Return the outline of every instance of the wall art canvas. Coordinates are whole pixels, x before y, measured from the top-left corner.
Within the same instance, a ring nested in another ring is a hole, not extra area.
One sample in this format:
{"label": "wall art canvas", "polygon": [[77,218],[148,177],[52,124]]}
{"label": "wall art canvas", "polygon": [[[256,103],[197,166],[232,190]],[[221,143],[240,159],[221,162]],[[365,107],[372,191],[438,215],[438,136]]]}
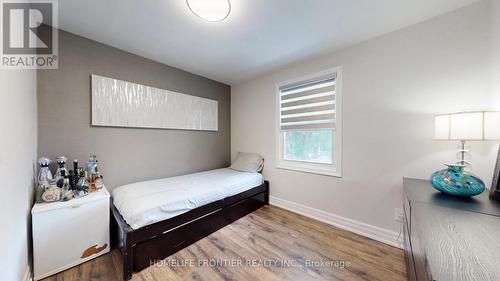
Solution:
{"label": "wall art canvas", "polygon": [[218,101],[180,93],[97,75],[92,75],[92,126],[148,128],[191,130],[218,131]]}

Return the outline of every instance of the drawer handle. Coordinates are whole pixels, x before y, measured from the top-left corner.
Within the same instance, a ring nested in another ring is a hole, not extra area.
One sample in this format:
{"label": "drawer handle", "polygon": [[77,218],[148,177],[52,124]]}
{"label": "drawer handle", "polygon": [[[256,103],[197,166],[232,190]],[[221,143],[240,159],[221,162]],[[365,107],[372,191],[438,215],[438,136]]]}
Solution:
{"label": "drawer handle", "polygon": [[70,207],[72,208],[78,208],[82,206],[80,205],[76,205],[74,206]]}

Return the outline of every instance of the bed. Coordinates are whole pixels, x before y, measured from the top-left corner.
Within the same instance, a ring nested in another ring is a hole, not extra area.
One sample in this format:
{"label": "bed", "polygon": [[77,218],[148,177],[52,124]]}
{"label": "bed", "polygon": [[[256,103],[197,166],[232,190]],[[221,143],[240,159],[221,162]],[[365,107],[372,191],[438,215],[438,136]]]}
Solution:
{"label": "bed", "polygon": [[123,274],[124,280],[129,280],[133,273],[150,266],[152,262],[163,259],[206,236],[267,204],[269,200],[269,183],[263,180],[261,173],[242,171],[226,168],[181,176],[131,184],[115,188],[112,193],[111,216],[111,228],[112,246],[120,248],[123,259]]}

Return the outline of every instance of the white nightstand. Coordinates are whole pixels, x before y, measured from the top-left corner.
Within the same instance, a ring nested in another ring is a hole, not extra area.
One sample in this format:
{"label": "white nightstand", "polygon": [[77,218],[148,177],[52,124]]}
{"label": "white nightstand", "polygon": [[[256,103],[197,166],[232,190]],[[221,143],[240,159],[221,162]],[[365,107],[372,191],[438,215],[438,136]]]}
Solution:
{"label": "white nightstand", "polygon": [[35,204],[32,210],[34,273],[34,280],[39,280],[104,254],[110,251],[109,232],[110,205],[110,195],[106,188],[100,190],[84,197],[63,202]]}

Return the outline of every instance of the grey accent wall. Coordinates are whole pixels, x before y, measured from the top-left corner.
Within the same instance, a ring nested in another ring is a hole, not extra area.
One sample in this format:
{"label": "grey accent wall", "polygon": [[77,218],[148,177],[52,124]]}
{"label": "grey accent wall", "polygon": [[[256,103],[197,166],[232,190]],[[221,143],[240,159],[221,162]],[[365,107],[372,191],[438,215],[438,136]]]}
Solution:
{"label": "grey accent wall", "polygon": [[[59,70],[39,70],[37,79],[38,99],[38,153],[53,159],[59,154],[64,154],[70,159],[78,158],[81,163],[86,162],[90,154],[96,154],[99,159],[106,186],[110,189],[128,183],[165,177],[224,167],[230,165],[230,86],[137,56],[64,31],[59,31]],[[91,127],[91,74],[96,74],[206,98],[219,100],[219,132],[150,129]]]}

